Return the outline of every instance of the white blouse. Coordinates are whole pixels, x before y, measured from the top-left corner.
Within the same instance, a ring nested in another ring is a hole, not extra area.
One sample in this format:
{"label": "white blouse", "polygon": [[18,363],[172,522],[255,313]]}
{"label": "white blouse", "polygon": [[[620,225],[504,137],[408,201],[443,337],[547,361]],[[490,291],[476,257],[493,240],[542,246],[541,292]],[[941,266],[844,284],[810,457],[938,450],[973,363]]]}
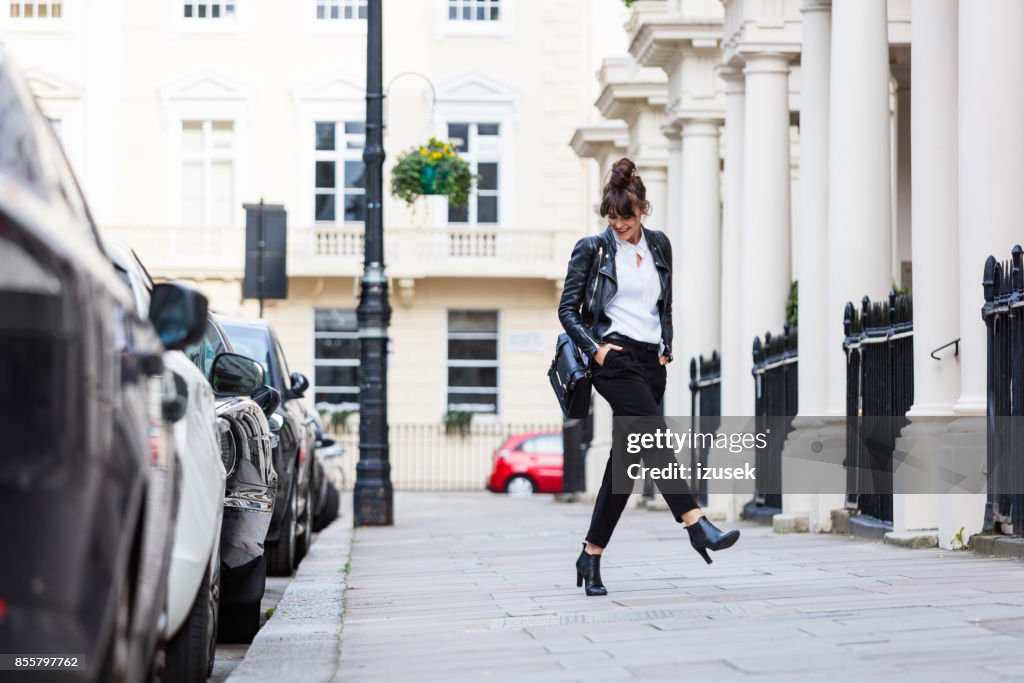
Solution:
{"label": "white blouse", "polygon": [[[661,294],[660,280],[646,239],[641,232],[641,238],[636,245],[617,238],[615,263],[617,291],[604,311],[612,323],[607,333],[617,333],[638,341],[648,343],[660,343],[662,335],[658,304]],[[637,254],[643,258],[637,266]]]}

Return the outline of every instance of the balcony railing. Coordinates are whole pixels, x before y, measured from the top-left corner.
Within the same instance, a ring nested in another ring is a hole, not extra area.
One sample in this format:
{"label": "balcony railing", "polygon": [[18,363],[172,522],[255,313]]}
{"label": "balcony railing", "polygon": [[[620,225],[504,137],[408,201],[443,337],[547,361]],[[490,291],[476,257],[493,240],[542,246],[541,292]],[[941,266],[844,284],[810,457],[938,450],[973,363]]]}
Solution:
{"label": "balcony railing", "polygon": [[[556,279],[563,277],[570,250],[578,235],[575,231],[528,228],[449,227],[442,228],[386,228],[385,233],[385,257],[389,276],[398,278],[437,277],[527,277]],[[167,277],[241,277],[244,261],[244,230],[239,227],[116,227],[104,229],[104,234],[131,245],[153,275]],[[290,228],[288,244],[288,272],[290,277],[357,276],[362,272],[364,237],[362,227],[317,226]]]}

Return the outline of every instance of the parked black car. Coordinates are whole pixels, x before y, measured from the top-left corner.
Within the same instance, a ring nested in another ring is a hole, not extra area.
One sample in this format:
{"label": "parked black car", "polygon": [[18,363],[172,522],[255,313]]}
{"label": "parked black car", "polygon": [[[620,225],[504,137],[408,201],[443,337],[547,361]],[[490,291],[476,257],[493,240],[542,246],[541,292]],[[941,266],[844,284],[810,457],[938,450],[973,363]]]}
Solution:
{"label": "parked black car", "polygon": [[274,575],[290,575],[308,549],[312,532],[314,504],[313,476],[316,436],[313,421],[301,399],[310,382],[299,372],[290,373],[280,343],[267,321],[234,319],[214,315],[227,338],[226,344],[235,352],[258,360],[266,371],[268,385],[281,392],[282,401],[277,413],[285,420],[281,432],[281,446],[275,462],[279,483],[273,519],[268,533],[266,550],[269,574]]}
{"label": "parked black car", "polygon": [[227,351],[220,340],[220,335],[210,315],[204,336],[198,343],[186,349],[186,354],[209,378],[215,394],[222,456],[226,473],[224,509],[221,537],[221,588],[218,638],[228,642],[250,642],[258,630],[267,572],[264,543],[274,510],[278,479],[273,463],[273,454],[279,447],[279,439],[272,429],[271,421],[281,423],[274,413],[281,401],[278,392],[265,384],[265,372],[257,361]]}
{"label": "parked black car", "polygon": [[0,652],[79,656],[79,668],[69,674],[77,680],[136,681],[149,675],[158,650],[176,503],[174,459],[167,426],[178,405],[173,382],[163,382],[163,351],[182,347],[202,334],[206,316],[206,298],[187,288],[167,284],[154,287],[148,320],[139,317],[130,292],[107,259],[84,199],[49,125],[0,47],[0,281],[0,522]]}

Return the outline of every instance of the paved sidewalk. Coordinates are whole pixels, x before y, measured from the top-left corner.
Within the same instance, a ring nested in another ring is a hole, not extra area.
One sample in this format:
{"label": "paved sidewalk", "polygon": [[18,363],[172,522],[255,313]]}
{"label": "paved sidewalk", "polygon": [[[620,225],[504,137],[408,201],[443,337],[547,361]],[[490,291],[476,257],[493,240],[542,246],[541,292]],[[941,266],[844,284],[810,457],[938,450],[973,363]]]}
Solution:
{"label": "paved sidewalk", "polygon": [[[1024,679],[1024,562],[936,550],[909,550],[870,541],[826,535],[774,535],[768,527],[741,524],[743,536],[735,548],[715,554],[710,567],[687,545],[685,533],[665,512],[627,510],[601,568],[610,594],[589,599],[575,585],[574,562],[591,513],[587,505],[555,503],[549,496],[520,500],[487,493],[445,494],[397,494],[395,528],[359,528],[353,534],[336,681],[607,681],[630,680],[860,681],[865,680],[975,681]],[[273,680],[328,680],[327,667],[316,666],[307,674],[298,666]],[[305,649],[330,648],[331,635],[309,627]],[[347,576],[337,571],[346,561],[338,546],[334,572],[322,576],[340,586]],[[277,611],[287,613],[291,586]],[[301,625],[301,609],[288,618]],[[268,622],[268,636],[278,616]],[[251,649],[259,656],[260,640]]]}

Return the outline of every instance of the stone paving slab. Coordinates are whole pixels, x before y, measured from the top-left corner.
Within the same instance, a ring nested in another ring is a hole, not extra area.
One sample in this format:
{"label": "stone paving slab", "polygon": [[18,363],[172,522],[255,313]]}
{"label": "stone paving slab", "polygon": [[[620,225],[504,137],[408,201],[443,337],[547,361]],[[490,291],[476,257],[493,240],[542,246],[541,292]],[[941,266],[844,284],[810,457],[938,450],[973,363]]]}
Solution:
{"label": "stone paving slab", "polygon": [[[1011,644],[1024,645],[1024,634],[1016,622],[1024,580],[1024,563],[935,549],[907,550],[870,540],[813,534],[777,535],[761,525],[741,525],[744,536],[734,549],[715,554],[709,567],[690,549],[681,528],[659,511],[627,510],[601,567],[610,592],[606,598],[587,598],[575,585],[574,563],[591,513],[587,505],[558,503],[547,497],[517,500],[494,494],[397,494],[395,528],[360,528],[354,541],[338,680],[505,680],[512,681],[675,680],[704,675],[717,680],[909,680],[1009,680],[1021,675]],[[373,600],[383,603],[374,615]]]}
{"label": "stone paving slab", "polygon": [[[689,547],[684,531],[665,512],[628,509],[602,562],[608,597],[587,598],[575,584],[574,563],[591,514],[588,505],[561,503],[540,495],[523,501],[489,493],[397,493],[394,528],[361,527],[352,534],[350,573],[337,572],[348,559],[349,547],[340,539],[321,547],[323,568],[298,575],[232,681],[516,681],[676,681],[692,678],[719,681],[929,681],[1004,681],[1024,678],[1024,562],[932,548],[911,550],[861,538],[816,534],[774,534],[766,525],[740,524],[744,536],[733,549],[715,554],[709,567]],[[274,675],[256,676],[263,667]]]}

